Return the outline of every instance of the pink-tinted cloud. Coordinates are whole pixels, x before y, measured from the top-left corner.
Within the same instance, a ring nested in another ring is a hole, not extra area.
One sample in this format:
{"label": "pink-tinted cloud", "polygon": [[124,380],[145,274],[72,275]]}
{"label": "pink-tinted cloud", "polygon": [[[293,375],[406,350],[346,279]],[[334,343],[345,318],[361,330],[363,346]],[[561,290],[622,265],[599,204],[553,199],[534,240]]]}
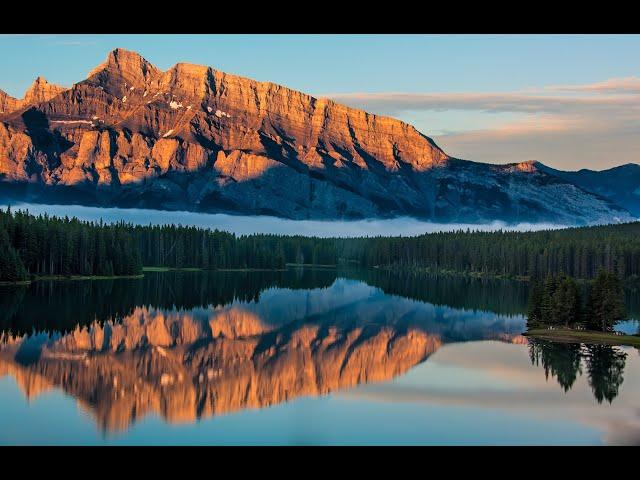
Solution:
{"label": "pink-tinted cloud", "polygon": [[[534,159],[558,168],[571,169],[587,168],[602,169],[630,162],[640,162],[640,77],[630,77],[607,80],[587,85],[560,85],[514,92],[410,93],[347,93],[327,95],[336,101],[379,114],[392,116],[402,119],[410,116],[420,130],[427,134],[432,130],[446,133],[432,137],[452,156],[493,163],[507,163]],[[439,125],[432,112],[467,111],[486,116],[488,128],[452,130]],[[494,120],[495,114],[515,114],[517,118],[507,120],[497,126]],[[424,125],[416,119],[420,112],[431,112],[431,125]]]}
{"label": "pink-tinted cloud", "polygon": [[590,84],[578,85],[562,85],[547,87],[547,90],[554,91],[563,91],[568,92],[572,91],[577,92],[600,92],[619,93],[640,94],[640,77],[632,76],[630,77],[614,78],[603,81]]}

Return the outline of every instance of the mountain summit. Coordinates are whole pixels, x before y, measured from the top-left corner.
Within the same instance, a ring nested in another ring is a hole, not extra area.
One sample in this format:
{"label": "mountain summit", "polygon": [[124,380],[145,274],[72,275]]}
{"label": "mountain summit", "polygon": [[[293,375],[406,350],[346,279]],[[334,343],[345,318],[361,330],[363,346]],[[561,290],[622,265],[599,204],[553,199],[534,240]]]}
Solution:
{"label": "mountain summit", "polygon": [[163,72],[135,52],[117,49],[84,80],[65,90],[39,79],[18,104],[0,91],[0,191],[37,201],[69,201],[95,205],[274,215],[289,218],[348,218],[389,217],[407,215],[441,221],[555,221],[565,223],[585,223],[630,220],[629,212],[608,200],[538,167],[535,162],[504,165],[490,165],[452,158],[442,151],[432,140],[401,120],[371,114],[267,82],[259,82],[199,65],[180,63]]}
{"label": "mountain summit", "polygon": [[0,115],[6,113],[10,113],[25,107],[50,100],[67,89],[64,87],[49,83],[44,77],[39,76],[34,81],[21,100],[12,97],[0,89]]}

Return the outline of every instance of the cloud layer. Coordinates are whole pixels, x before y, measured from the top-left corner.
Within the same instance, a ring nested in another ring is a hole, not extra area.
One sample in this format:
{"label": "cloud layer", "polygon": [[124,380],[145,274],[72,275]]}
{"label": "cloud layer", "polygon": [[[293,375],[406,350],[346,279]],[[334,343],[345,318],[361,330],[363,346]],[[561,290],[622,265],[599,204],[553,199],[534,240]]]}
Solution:
{"label": "cloud layer", "polygon": [[[429,136],[429,131],[446,131],[433,137],[449,154],[457,157],[494,163],[504,163],[535,159],[552,166],[565,169],[593,168],[602,169],[630,162],[640,163],[640,77],[626,77],[582,85],[557,85],[512,92],[410,93],[346,93],[325,95],[337,101],[379,114],[405,119],[410,116],[418,128]],[[454,111],[486,116],[488,126],[495,124],[495,116],[510,114],[510,119],[486,129],[444,129],[439,125],[422,125],[415,121],[416,115],[437,112],[444,114]]]}
{"label": "cloud layer", "polygon": [[[491,231],[501,229],[506,230],[529,231],[563,228],[563,225],[544,223],[522,223],[510,225],[497,221],[481,224],[442,224],[423,221],[407,217],[381,220],[335,221],[292,220],[266,216],[247,216],[176,211],[172,212],[155,210],[106,208],[71,205],[51,205],[20,203],[14,203],[11,208],[25,210],[35,215],[44,214],[60,216],[74,216],[81,220],[92,221],[102,220],[108,223],[121,221],[141,225],[155,224],[153,225],[176,224],[222,230],[232,232],[238,235],[245,235],[257,233],[315,236],[322,237],[351,237],[385,235],[394,235],[413,236],[426,233],[464,229]],[[7,205],[0,205],[1,210],[6,210]]]}

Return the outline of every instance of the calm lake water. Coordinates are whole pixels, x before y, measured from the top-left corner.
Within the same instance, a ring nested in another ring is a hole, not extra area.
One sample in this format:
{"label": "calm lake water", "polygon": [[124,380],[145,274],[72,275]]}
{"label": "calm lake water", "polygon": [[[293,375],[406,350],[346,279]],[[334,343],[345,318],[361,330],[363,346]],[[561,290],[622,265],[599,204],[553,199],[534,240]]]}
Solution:
{"label": "calm lake water", "polygon": [[[395,274],[381,271],[291,270],[284,272],[182,272],[148,273],[141,279],[40,282],[21,287],[0,287],[0,444],[433,444],[457,445],[544,444],[639,444],[640,438],[640,356],[636,348],[530,342],[523,336],[528,286],[519,282]],[[638,294],[628,292],[632,315],[638,319]],[[620,328],[636,332],[638,323],[631,320]]]}

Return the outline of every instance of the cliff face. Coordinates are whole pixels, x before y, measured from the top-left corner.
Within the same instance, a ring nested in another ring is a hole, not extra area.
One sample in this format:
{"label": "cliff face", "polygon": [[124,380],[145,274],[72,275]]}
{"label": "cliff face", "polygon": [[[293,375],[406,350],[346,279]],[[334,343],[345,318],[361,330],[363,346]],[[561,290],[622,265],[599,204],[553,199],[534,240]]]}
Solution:
{"label": "cliff face", "polygon": [[559,178],[537,169],[487,165],[449,158],[433,141],[406,123],[390,118],[377,116],[270,83],[258,82],[205,67],[179,63],[164,73],[135,53],[119,49],[112,51],[105,62],[91,71],[88,78],[63,91],[36,82],[26,97],[32,105],[25,109],[6,96],[0,99],[0,179],[30,186],[30,194],[45,200],[62,191],[69,196],[82,194],[83,202],[107,205],[267,214],[293,218],[352,218],[407,215],[450,221],[493,219],[585,222],[627,218],[629,213]]}
{"label": "cliff face", "polygon": [[5,92],[0,89],[0,114],[9,114],[16,111],[39,103],[48,101],[67,89],[64,87],[49,83],[45,78],[39,76],[27,90],[24,95],[23,99],[17,99],[10,96]]}

